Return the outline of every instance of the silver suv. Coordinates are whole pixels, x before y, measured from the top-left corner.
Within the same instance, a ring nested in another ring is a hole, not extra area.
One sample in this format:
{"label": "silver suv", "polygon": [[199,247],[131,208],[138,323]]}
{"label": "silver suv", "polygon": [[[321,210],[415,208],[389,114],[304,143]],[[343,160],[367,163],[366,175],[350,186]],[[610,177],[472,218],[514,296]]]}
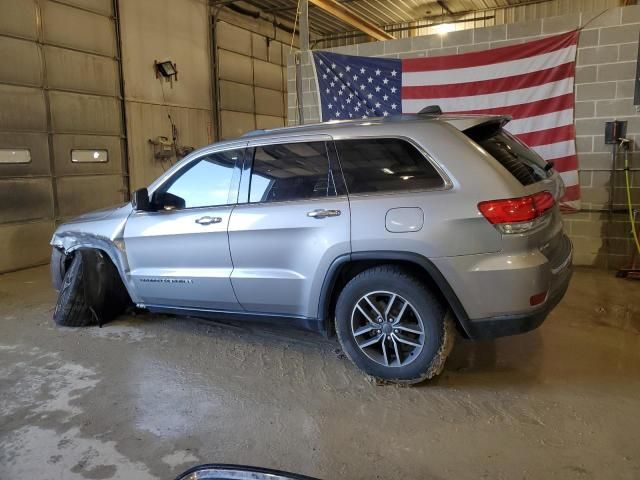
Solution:
{"label": "silver suv", "polygon": [[129,305],[155,312],[203,317],[223,315],[239,319],[283,322],[337,336],[346,355],[371,377],[412,384],[440,373],[456,332],[472,340],[515,334],[536,328],[565,294],[571,275],[572,246],[563,229],[557,201],[565,190],[557,171],[503,129],[508,117],[480,116],[411,115],[391,118],[344,121],[252,132],[239,139],[211,145],[189,155],[148,187],[134,192],[133,203],[85,215],[59,227],[53,236],[52,277],[60,293],[54,317],[57,324],[75,326],[106,322]]}

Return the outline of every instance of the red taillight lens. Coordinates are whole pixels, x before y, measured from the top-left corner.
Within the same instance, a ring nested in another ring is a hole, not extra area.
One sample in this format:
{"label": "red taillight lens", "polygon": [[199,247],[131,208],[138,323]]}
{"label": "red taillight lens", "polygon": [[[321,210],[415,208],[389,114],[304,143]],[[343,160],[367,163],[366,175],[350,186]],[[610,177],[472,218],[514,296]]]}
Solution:
{"label": "red taillight lens", "polygon": [[543,191],[532,195],[518,198],[508,199],[503,199],[480,202],[478,205],[478,209],[489,222],[495,225],[531,221],[541,216],[555,205],[555,201],[553,195],[547,191]]}

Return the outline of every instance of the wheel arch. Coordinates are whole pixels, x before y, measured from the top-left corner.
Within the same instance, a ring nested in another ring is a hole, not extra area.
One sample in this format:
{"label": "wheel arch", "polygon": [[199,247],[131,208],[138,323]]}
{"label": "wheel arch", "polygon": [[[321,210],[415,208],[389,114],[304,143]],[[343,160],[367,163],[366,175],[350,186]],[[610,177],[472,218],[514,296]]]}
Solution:
{"label": "wheel arch", "polygon": [[[122,283],[127,291],[131,299],[134,303],[138,302],[136,293],[134,288],[127,280],[126,272],[128,268],[125,255],[119,250],[117,245],[112,240],[84,233],[85,234],[73,235],[67,234],[62,237],[56,237],[52,243],[52,247],[59,250],[64,255],[69,256],[75,252],[82,249],[90,249],[97,250],[103,253],[114,265]],[[64,270],[59,273],[64,276]]]}
{"label": "wheel arch", "polygon": [[469,336],[468,324],[469,319],[465,310],[457,296],[438,268],[427,258],[417,253],[400,251],[366,251],[342,255],[334,260],[325,277],[320,295],[318,310],[318,317],[321,321],[326,335],[332,335],[334,326],[332,321],[338,296],[345,284],[357,274],[371,267],[386,264],[398,265],[409,270],[427,283],[432,289],[448,306],[452,310],[454,318],[461,332],[465,337]]}

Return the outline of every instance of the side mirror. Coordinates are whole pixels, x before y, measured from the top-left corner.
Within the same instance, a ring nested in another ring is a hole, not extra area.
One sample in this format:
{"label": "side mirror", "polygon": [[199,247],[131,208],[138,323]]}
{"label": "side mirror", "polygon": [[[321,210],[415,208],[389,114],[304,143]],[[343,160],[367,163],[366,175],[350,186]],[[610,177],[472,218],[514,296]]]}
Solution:
{"label": "side mirror", "polygon": [[154,203],[157,208],[168,211],[184,209],[186,207],[186,203],[184,199],[176,195],[166,192],[159,195],[157,199],[154,195]]}
{"label": "side mirror", "polygon": [[132,200],[131,202],[134,210],[139,211],[149,211],[151,208],[149,196],[147,188],[140,188],[142,189],[135,190],[132,194]]}

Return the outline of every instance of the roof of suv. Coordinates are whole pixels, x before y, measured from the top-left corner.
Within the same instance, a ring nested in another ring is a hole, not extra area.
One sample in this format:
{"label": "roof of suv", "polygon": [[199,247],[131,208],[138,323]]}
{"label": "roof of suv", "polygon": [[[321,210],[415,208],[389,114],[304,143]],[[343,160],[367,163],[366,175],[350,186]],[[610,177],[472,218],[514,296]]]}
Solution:
{"label": "roof of suv", "polygon": [[328,133],[327,132],[355,126],[365,126],[385,124],[403,123],[408,122],[412,123],[425,122],[445,122],[450,124],[459,130],[463,131],[480,124],[491,121],[502,121],[505,123],[510,120],[510,116],[494,115],[455,114],[429,115],[404,114],[385,117],[374,117],[365,119],[347,120],[331,120],[326,122],[300,125],[270,129],[264,129],[254,130],[246,133],[240,138],[257,138],[290,134]]}

